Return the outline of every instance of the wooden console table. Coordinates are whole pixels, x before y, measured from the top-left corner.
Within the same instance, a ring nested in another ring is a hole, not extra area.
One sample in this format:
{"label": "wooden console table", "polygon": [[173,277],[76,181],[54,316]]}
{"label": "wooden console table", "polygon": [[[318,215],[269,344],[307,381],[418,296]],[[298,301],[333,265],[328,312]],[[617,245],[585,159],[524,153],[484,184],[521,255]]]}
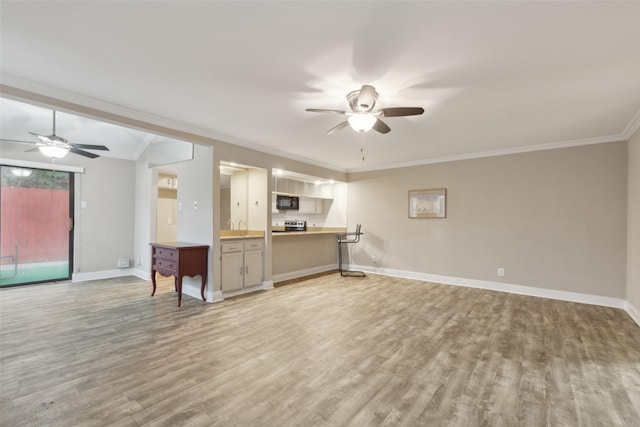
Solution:
{"label": "wooden console table", "polygon": [[201,275],[201,294],[203,301],[206,301],[205,294],[205,290],[207,277],[208,261],[207,257],[209,246],[204,245],[180,242],[168,242],[166,243],[150,243],[152,250],[152,263],[151,274],[153,289],[151,296],[155,295],[156,287],[156,272],[165,277],[174,276],[174,286],[175,290],[178,294],[178,306],[181,306],[182,288],[182,279],[185,275],[193,277]]}

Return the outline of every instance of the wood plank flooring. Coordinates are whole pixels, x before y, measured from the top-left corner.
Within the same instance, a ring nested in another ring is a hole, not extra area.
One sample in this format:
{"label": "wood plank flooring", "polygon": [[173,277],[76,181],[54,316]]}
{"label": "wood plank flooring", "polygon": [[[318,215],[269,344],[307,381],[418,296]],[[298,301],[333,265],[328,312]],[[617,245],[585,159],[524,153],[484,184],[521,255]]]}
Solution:
{"label": "wood plank flooring", "polygon": [[211,305],[186,296],[178,309],[172,281],[161,281],[156,296],[150,297],[151,283],[132,278],[79,283],[58,283],[0,290],[0,426],[531,426],[640,426],[640,329],[623,310],[372,275],[365,278],[343,278],[334,274]]}

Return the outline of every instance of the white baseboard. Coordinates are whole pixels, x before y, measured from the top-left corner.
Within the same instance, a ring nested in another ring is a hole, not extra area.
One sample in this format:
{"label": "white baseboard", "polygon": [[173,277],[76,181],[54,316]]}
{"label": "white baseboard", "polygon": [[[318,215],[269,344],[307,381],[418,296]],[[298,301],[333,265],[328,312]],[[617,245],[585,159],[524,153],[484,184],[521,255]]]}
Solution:
{"label": "white baseboard", "polygon": [[222,291],[215,291],[210,293],[212,294],[209,296],[207,296],[207,300],[214,303],[220,302],[224,300],[223,294]]}
{"label": "white baseboard", "polygon": [[151,281],[151,274],[149,271],[136,268],[134,268],[133,270],[132,268],[133,274],[133,275],[147,281]]}
{"label": "white baseboard", "polygon": [[[133,268],[123,268],[121,269],[105,270],[101,271],[81,273],[72,273],[72,282],[80,282],[92,280],[114,278],[134,275],[135,276],[140,277]],[[144,279],[149,281],[150,279]]]}
{"label": "white baseboard", "polygon": [[617,308],[626,309],[627,301],[617,298],[539,288],[505,283],[447,276],[399,270],[379,268],[373,268],[366,266],[353,265],[348,267],[370,273],[390,276],[420,280],[443,284],[483,289],[522,295],[538,297],[596,305]]}
{"label": "white baseboard", "polygon": [[[249,288],[229,292],[215,291],[211,291],[208,285],[205,291],[205,297],[207,302],[214,303],[220,302],[227,298],[261,290],[269,290],[274,288],[273,281],[263,281],[262,284]],[[200,289],[200,285],[188,284],[183,282],[183,294],[196,298],[201,300]]]}
{"label": "white baseboard", "polygon": [[290,272],[273,275],[272,279],[272,283],[276,283],[287,280],[293,279],[323,272],[337,269],[338,268],[337,264],[329,264],[331,265],[320,266],[307,269]]}
{"label": "white baseboard", "polygon": [[[483,289],[537,297],[624,309],[635,322],[640,326],[640,310],[629,302],[618,298],[562,291],[512,284],[416,272],[356,265],[348,265],[344,268],[358,270],[368,273],[404,278],[414,279],[443,284]],[[205,291],[206,300],[211,303],[223,301],[225,297],[230,297],[256,291],[273,289],[274,283],[337,269],[337,264],[333,264],[274,275],[271,280],[263,281],[261,285],[246,289],[225,293],[218,291],[211,291],[208,285]],[[135,268],[125,268],[83,273],[72,273],[72,282],[79,282],[93,280],[114,278],[133,275],[147,281],[151,280],[150,272]],[[201,300],[200,285],[183,282],[183,294],[196,298]]]}
{"label": "white baseboard", "polygon": [[254,292],[263,290],[263,289],[262,285],[257,285],[252,287],[248,288],[241,289],[233,291],[221,292],[223,298],[229,298],[235,296],[241,295]]}
{"label": "white baseboard", "polygon": [[636,307],[632,305],[629,301],[625,301],[625,305],[624,308],[625,310],[634,321],[640,326],[640,310]]}

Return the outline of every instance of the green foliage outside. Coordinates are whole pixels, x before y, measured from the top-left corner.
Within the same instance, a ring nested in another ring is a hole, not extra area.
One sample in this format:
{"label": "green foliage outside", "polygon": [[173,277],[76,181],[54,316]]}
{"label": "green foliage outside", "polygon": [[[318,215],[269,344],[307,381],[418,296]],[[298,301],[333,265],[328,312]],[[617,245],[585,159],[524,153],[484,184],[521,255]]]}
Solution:
{"label": "green foliage outside", "polygon": [[[16,187],[37,188],[56,189],[69,190],[69,178],[70,174],[66,172],[47,170],[14,167],[2,165],[0,168],[0,180],[2,187]],[[28,176],[18,176],[11,171],[15,169],[20,170],[30,170],[32,173]]]}

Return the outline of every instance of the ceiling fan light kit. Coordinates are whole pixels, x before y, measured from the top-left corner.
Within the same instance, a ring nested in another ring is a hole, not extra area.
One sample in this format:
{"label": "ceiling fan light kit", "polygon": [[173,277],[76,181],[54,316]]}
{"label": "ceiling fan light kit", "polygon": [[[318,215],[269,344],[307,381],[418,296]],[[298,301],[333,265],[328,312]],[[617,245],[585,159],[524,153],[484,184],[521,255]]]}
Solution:
{"label": "ceiling fan light kit", "polygon": [[348,122],[354,131],[359,132],[366,132],[372,129],[374,125],[378,119],[374,116],[370,114],[362,113],[359,113],[348,116]]}
{"label": "ceiling fan light kit", "polygon": [[40,146],[39,149],[41,153],[48,157],[53,158],[57,158],[57,159],[65,157],[69,150],[69,149],[64,147],[52,145],[46,146]]}
{"label": "ceiling fan light kit", "polygon": [[380,133],[385,134],[391,130],[387,124],[380,120],[380,117],[398,117],[416,115],[420,115],[424,113],[424,109],[420,107],[397,107],[381,109],[377,111],[374,110],[378,95],[373,86],[367,85],[363,85],[361,89],[350,92],[347,96],[348,105],[351,111],[346,111],[326,109],[306,109],[307,112],[330,113],[344,115],[348,116],[347,121],[340,123],[326,133],[330,135],[349,125],[356,132],[363,133],[373,129]]}

